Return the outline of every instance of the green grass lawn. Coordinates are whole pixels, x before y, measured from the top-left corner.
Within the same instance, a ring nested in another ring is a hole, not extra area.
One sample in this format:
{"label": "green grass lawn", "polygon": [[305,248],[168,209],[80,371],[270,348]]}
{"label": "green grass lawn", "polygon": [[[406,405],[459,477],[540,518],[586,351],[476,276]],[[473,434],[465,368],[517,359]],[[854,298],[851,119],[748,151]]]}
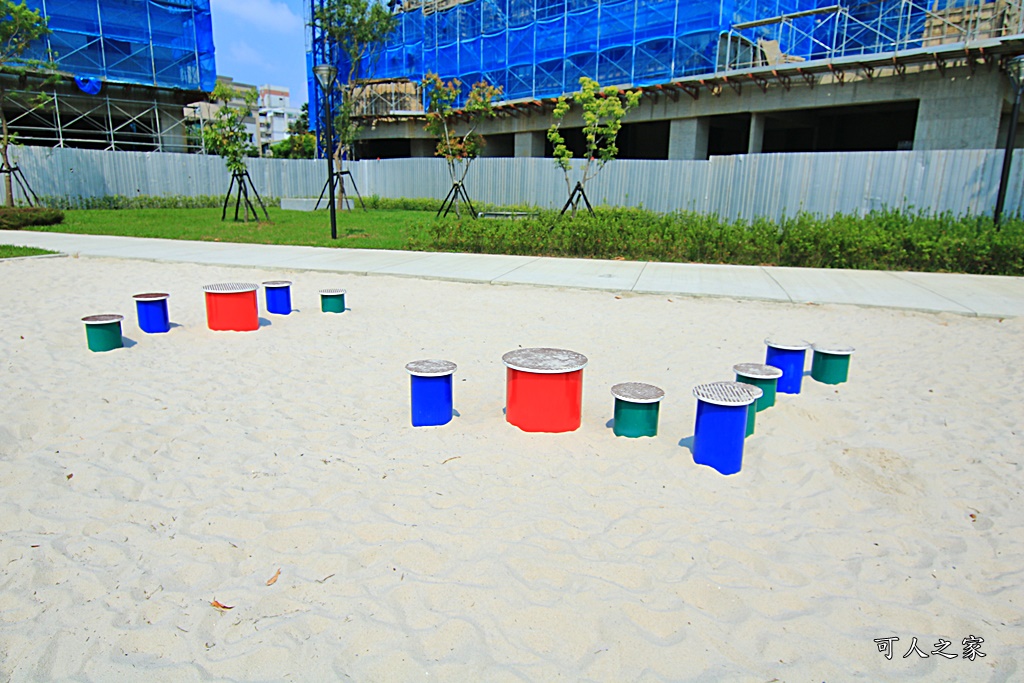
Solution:
{"label": "green grass lawn", "polygon": [[54,252],[31,247],[4,245],[0,245],[0,259],[12,258],[50,254],[56,253]]}
{"label": "green grass lawn", "polygon": [[337,213],[338,240],[331,240],[329,215],[327,211],[305,212],[267,208],[272,222],[232,221],[233,207],[229,207],[227,220],[221,221],[221,209],[169,209],[67,210],[62,224],[31,228],[36,230],[57,232],[225,242],[386,249],[410,249],[410,237],[422,242],[428,241],[427,227],[433,220],[434,212],[384,209],[341,211]]}

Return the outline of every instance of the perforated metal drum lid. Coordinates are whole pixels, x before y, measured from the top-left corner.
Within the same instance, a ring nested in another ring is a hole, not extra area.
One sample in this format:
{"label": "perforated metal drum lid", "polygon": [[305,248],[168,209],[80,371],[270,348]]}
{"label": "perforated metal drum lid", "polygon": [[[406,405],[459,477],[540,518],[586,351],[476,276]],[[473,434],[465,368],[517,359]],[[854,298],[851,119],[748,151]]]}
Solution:
{"label": "perforated metal drum lid", "polygon": [[413,361],[404,366],[411,375],[425,377],[435,377],[453,374],[457,368],[456,364],[450,361],[435,359]]}
{"label": "perforated metal drum lid", "polygon": [[266,281],[262,283],[264,287],[272,288],[287,287],[293,283],[291,281],[279,280],[273,280],[271,281]]}
{"label": "perforated metal drum lid", "polygon": [[204,292],[211,293],[220,293],[224,294],[235,293],[243,293],[258,290],[258,285],[251,283],[221,283],[217,284],[206,285],[202,288]]}
{"label": "perforated metal drum lid", "polygon": [[744,387],[755,401],[760,398],[764,395],[764,391],[759,387],[753,385],[747,384],[741,382],[740,384]]}
{"label": "perforated metal drum lid", "polygon": [[502,357],[503,363],[511,369],[526,372],[544,374],[566,373],[581,370],[588,364],[587,356],[569,350],[540,347],[534,348],[519,349],[505,353]]}
{"label": "perforated metal drum lid", "polygon": [[805,340],[780,337],[768,337],[763,342],[768,346],[781,350],[788,350],[795,351],[810,349],[811,344]]}
{"label": "perforated metal drum lid", "polygon": [[832,355],[851,355],[855,350],[854,348],[847,345],[827,343],[815,343],[812,347],[814,351]]}
{"label": "perforated metal drum lid", "polygon": [[743,363],[732,366],[735,373],[744,377],[759,379],[770,379],[782,377],[783,371],[773,366],[758,363]]}
{"label": "perforated metal drum lid", "polygon": [[166,293],[142,293],[134,295],[133,296],[134,299],[144,301],[153,301],[166,299],[170,296]]}
{"label": "perforated metal drum lid", "polygon": [[342,295],[346,293],[346,289],[334,288],[327,288],[319,290],[319,294],[324,295]]}
{"label": "perforated metal drum lid", "polygon": [[749,390],[755,388],[750,385],[729,381],[723,381],[694,386],[693,393],[696,398],[707,403],[724,406],[739,406],[748,405],[757,399]]}
{"label": "perforated metal drum lid", "polygon": [[105,324],[115,322],[123,321],[123,316],[116,314],[100,314],[98,315],[93,315],[82,318],[82,321],[88,324]]}
{"label": "perforated metal drum lid", "polygon": [[661,401],[664,397],[664,391],[658,387],[645,383],[629,382],[614,385],[611,389],[611,393],[615,398],[632,403],[653,403]]}

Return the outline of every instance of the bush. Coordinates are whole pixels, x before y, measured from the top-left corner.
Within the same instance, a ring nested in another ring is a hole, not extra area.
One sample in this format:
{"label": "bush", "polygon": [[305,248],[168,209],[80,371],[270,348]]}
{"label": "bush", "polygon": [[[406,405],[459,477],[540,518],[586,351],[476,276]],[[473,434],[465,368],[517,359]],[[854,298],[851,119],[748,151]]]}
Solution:
{"label": "bush", "polygon": [[0,208],[0,229],[7,230],[17,230],[25,227],[54,225],[63,222],[64,216],[62,210],[50,208],[17,207],[15,208]]}
{"label": "bush", "polygon": [[[404,210],[425,211],[439,211],[442,201],[434,198],[391,198],[381,197],[377,195],[372,195],[364,199],[367,208],[374,209]],[[353,197],[347,195],[350,200]]]}
{"label": "bush", "polygon": [[902,270],[1012,275],[1024,275],[1024,223],[1019,219],[1006,220],[998,232],[988,217],[961,217],[880,211],[861,216],[839,214],[826,218],[803,213],[776,223],[765,219],[728,221],[715,216],[686,212],[658,214],[638,208],[598,208],[596,216],[560,217],[557,211],[539,211],[536,216],[513,220],[481,220],[449,218],[423,225],[423,232],[431,236],[426,243],[410,241],[411,248],[450,251],[612,259],[856,269]]}
{"label": "bush", "polygon": [[[43,206],[68,210],[75,209],[159,209],[182,208],[222,208],[224,201],[224,195],[183,196],[179,195],[149,196],[144,195],[132,197],[117,195],[109,195],[100,197],[83,197],[45,196],[40,198],[40,202]],[[280,207],[280,199],[260,196],[267,207]],[[234,192],[229,205],[234,205]],[[257,205],[253,196],[253,205]]]}

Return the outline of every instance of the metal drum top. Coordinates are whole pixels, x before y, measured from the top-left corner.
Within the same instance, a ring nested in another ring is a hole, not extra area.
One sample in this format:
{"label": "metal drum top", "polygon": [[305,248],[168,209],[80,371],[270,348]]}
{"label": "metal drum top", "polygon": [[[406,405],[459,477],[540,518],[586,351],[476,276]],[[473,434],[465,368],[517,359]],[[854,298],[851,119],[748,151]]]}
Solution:
{"label": "metal drum top", "polygon": [[88,324],[106,324],[115,322],[119,322],[123,320],[123,316],[116,314],[100,314],[98,315],[93,315],[82,318],[82,321]]}
{"label": "metal drum top", "polygon": [[453,374],[457,368],[456,364],[447,360],[431,359],[414,361],[409,363],[404,367],[411,375],[423,377],[439,377]]}
{"label": "metal drum top", "polygon": [[851,355],[855,350],[854,348],[847,345],[824,343],[815,343],[812,347],[814,351],[832,355]]}
{"label": "metal drum top", "polygon": [[757,399],[751,389],[757,388],[740,382],[726,381],[697,385],[693,390],[694,396],[705,403],[723,406],[741,406],[748,405]]}
{"label": "metal drum top", "polygon": [[503,363],[508,367],[514,370],[532,373],[547,374],[554,374],[574,372],[583,369],[588,363],[587,357],[579,353],[563,349],[541,347],[521,349],[508,352],[502,356]]}
{"label": "metal drum top", "polygon": [[664,397],[664,391],[658,387],[645,383],[629,382],[614,385],[611,389],[611,393],[615,398],[632,403],[655,403],[661,401]]}
{"label": "metal drum top", "polygon": [[781,369],[773,366],[759,363],[742,363],[732,366],[735,373],[744,377],[759,379],[773,379],[781,377],[783,373]]}
{"label": "metal drum top", "polygon": [[768,337],[763,341],[766,345],[776,349],[794,351],[805,350],[812,345],[808,342],[800,339]]}
{"label": "metal drum top", "polygon": [[206,285],[202,288],[204,292],[211,293],[225,294],[250,292],[258,289],[258,285],[251,283],[221,283],[217,284]]}

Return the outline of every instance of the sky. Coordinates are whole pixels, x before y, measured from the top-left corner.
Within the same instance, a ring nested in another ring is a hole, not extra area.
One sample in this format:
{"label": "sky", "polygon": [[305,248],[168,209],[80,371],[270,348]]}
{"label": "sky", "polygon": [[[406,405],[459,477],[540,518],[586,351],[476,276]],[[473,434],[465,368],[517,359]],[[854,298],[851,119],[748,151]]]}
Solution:
{"label": "sky", "polygon": [[290,90],[291,106],[298,108],[308,100],[306,85],[305,36],[303,0],[211,0],[211,9],[217,73],[254,86],[269,85],[287,86]]}

